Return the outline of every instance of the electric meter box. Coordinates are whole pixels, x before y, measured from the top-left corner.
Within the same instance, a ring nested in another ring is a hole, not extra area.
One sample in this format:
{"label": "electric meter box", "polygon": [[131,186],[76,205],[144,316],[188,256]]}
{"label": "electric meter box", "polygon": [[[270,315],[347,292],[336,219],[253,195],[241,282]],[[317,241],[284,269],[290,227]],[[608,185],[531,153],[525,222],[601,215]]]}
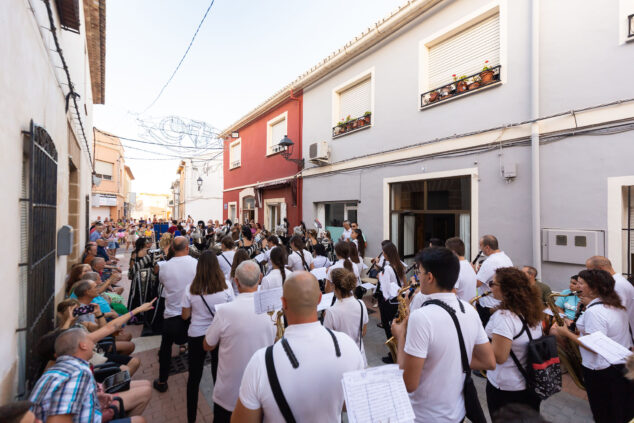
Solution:
{"label": "electric meter box", "polygon": [[584,265],[587,259],[596,255],[604,256],[604,241],[605,235],[603,231],[581,230],[553,229],[542,229],[542,257],[544,261],[578,264]]}

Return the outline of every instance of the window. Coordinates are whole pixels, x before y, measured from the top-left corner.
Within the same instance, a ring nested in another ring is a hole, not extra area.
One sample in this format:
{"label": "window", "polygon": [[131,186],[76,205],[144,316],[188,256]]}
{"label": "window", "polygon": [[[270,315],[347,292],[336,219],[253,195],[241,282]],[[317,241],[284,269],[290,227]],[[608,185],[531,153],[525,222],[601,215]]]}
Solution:
{"label": "window", "polygon": [[58,15],[59,13],[61,27],[66,30],[77,33],[79,33],[80,21],[79,0],[56,0],[55,2],[57,7]]}
{"label": "window", "polygon": [[364,80],[349,88],[339,93],[339,109],[341,117],[345,119],[349,116],[354,119],[362,116],[371,109],[371,81],[369,77]]}
{"label": "window", "polygon": [[336,138],[345,134],[368,128],[372,126],[374,120],[372,115],[373,105],[372,86],[373,70],[369,70],[336,88],[333,92],[333,122],[332,137]]}
{"label": "window", "polygon": [[278,146],[279,142],[286,136],[288,132],[287,125],[287,118],[288,112],[284,112],[284,113],[272,119],[267,122],[267,150],[266,154],[269,155],[274,154],[280,152],[283,148]]}
{"label": "window", "polygon": [[472,75],[481,72],[487,60],[490,67],[500,65],[500,32],[499,13],[496,14],[478,22],[448,38],[427,46],[428,50],[428,88],[433,89],[453,81],[453,76]]}
{"label": "window", "polygon": [[95,170],[96,176],[104,180],[112,180],[114,164],[112,163],[99,160],[95,160]]}
{"label": "window", "polygon": [[242,140],[238,139],[230,144],[229,165],[229,169],[233,169],[241,166],[241,141]]}

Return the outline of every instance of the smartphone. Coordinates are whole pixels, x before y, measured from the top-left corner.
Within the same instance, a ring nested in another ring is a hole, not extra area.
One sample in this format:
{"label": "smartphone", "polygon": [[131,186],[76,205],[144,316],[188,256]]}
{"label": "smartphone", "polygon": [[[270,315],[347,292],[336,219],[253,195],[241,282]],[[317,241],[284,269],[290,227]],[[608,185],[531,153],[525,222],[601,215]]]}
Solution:
{"label": "smartphone", "polygon": [[88,314],[94,312],[94,305],[90,304],[89,305],[85,305],[81,306],[78,307],[73,310],[73,316],[77,317],[78,316]]}

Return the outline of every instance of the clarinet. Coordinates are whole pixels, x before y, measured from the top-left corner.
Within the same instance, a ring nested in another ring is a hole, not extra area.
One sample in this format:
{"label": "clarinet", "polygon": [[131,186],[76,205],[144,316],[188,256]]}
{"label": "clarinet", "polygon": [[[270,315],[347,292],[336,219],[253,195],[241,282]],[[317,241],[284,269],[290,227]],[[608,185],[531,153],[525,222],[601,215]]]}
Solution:
{"label": "clarinet", "polygon": [[576,330],[576,323],[578,319],[579,319],[585,308],[585,304],[579,303],[574,318],[572,322],[568,328],[573,334]]}
{"label": "clarinet", "polygon": [[475,265],[483,253],[482,250],[480,250],[472,262],[472,265]]}

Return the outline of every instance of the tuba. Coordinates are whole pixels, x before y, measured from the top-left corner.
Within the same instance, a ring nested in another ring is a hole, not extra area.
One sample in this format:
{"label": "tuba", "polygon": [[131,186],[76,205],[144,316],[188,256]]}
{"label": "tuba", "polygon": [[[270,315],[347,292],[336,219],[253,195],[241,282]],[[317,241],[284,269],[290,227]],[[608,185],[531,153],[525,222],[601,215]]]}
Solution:
{"label": "tuba", "polygon": [[[579,346],[571,342],[568,338],[563,339],[558,339],[558,353],[561,363],[568,372],[575,384],[581,389],[585,389],[581,361],[582,361]],[[555,304],[555,298],[568,296],[558,293],[553,293],[549,295],[547,303],[553,314],[553,318],[558,326],[565,327],[565,320],[559,315],[559,311]],[[572,327],[583,310],[583,305],[579,304]],[[546,323],[552,324],[552,320]],[[574,327],[568,328],[574,331]],[[546,328],[549,329],[550,325]]]}
{"label": "tuba", "polygon": [[[412,288],[416,288],[421,284],[413,282],[408,285],[400,289],[396,297],[398,301],[398,309],[396,317],[394,318],[394,322],[399,323],[409,316],[409,306],[406,298],[401,294],[403,294]],[[395,364],[397,361],[397,344],[396,340],[393,336],[384,343],[388,348],[394,362]]]}

